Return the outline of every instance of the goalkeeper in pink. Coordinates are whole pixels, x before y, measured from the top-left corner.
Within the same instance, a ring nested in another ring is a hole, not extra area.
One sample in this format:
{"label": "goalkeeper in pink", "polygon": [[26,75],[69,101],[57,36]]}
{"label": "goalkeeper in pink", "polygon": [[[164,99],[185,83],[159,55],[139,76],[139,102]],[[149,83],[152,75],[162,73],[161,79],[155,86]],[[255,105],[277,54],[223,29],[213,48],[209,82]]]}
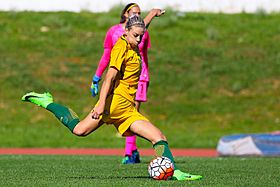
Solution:
{"label": "goalkeeper in pink", "polygon": [[[98,93],[98,84],[101,79],[103,73],[109,64],[111,51],[117,40],[121,36],[125,33],[125,27],[129,16],[135,15],[140,16],[141,13],[139,5],[135,3],[131,3],[126,5],[124,9],[122,10],[120,23],[113,26],[107,31],[106,36],[104,42],[104,51],[99,63],[98,67],[92,81],[91,88],[92,96],[95,97]],[[141,57],[142,63],[142,69],[138,85],[135,101],[136,108],[139,112],[141,102],[147,102],[147,91],[149,82],[148,63],[148,48],[150,48],[150,39],[148,31],[146,31],[143,36],[141,43],[138,46]],[[125,164],[131,164],[140,163],[140,158],[139,153],[137,149],[136,142],[136,135],[126,137],[125,152],[125,156],[121,163]],[[161,16],[164,12],[159,9],[152,9],[144,20],[146,28],[155,16]]]}

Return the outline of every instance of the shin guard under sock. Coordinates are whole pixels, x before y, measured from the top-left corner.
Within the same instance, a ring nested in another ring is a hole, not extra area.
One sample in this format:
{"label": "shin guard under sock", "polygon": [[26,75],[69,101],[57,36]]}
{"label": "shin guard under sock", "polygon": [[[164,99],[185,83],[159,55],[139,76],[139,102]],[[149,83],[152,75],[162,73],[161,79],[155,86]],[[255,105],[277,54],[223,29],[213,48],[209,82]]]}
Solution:
{"label": "shin guard under sock", "polygon": [[72,132],[75,127],[80,121],[76,113],[69,108],[66,107],[62,105],[55,103],[51,103],[45,108],[54,114],[59,121],[63,124]]}
{"label": "shin guard under sock", "polygon": [[177,168],[175,163],[174,158],[169,148],[168,143],[167,141],[162,140],[157,142],[153,145],[156,155],[157,156],[164,156],[168,158],[173,162],[174,166],[174,170],[178,169]]}

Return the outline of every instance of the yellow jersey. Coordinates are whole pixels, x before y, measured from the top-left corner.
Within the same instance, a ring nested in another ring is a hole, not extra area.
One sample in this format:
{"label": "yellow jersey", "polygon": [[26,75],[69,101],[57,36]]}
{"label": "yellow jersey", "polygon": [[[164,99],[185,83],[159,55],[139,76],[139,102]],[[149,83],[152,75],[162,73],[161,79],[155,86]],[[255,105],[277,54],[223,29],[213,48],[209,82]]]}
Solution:
{"label": "yellow jersey", "polygon": [[126,40],[124,36],[121,36],[117,41],[113,48],[111,52],[110,64],[109,67],[113,67],[117,69],[118,73],[115,80],[113,88],[113,94],[121,95],[130,101],[134,103],[135,99],[135,96],[137,89],[139,78],[141,71],[141,59],[138,48],[136,50],[132,48],[128,42]]}
{"label": "yellow jersey", "polygon": [[129,128],[132,123],[136,121],[141,120],[150,121],[145,117],[139,113],[135,107],[135,97],[138,85],[139,78],[141,71],[141,60],[138,48],[137,50],[133,49],[123,36],[118,39],[111,52],[110,67],[116,68],[118,71],[116,78],[113,84],[113,87],[106,99],[106,102],[104,112],[102,116],[103,121],[108,124],[112,124],[116,127],[120,134],[124,136],[133,135]]}

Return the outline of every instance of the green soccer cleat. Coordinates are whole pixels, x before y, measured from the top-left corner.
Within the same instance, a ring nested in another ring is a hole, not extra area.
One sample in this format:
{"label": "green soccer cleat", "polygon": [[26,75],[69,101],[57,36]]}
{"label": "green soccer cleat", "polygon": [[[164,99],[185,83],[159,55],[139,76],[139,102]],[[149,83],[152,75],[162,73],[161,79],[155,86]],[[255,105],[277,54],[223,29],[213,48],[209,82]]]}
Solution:
{"label": "green soccer cleat", "polygon": [[172,179],[175,180],[186,180],[190,181],[194,180],[198,180],[202,179],[202,176],[198,175],[193,175],[189,173],[185,173],[177,169],[176,171],[175,169]]}
{"label": "green soccer cleat", "polygon": [[33,103],[44,108],[45,108],[51,103],[53,103],[53,98],[51,94],[47,92],[48,93],[38,94],[40,93],[31,92],[26,94],[22,97],[22,101],[25,101]]}

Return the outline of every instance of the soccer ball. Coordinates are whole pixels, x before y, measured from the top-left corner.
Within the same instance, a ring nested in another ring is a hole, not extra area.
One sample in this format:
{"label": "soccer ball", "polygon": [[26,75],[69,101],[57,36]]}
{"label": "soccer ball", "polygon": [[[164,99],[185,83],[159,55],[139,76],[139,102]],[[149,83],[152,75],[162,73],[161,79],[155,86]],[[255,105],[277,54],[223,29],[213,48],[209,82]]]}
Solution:
{"label": "soccer ball", "polygon": [[172,161],[168,158],[163,156],[159,156],[151,160],[151,161],[148,166],[148,170],[149,176],[153,178],[153,179],[160,180],[168,180],[172,178],[174,171],[174,165]]}

